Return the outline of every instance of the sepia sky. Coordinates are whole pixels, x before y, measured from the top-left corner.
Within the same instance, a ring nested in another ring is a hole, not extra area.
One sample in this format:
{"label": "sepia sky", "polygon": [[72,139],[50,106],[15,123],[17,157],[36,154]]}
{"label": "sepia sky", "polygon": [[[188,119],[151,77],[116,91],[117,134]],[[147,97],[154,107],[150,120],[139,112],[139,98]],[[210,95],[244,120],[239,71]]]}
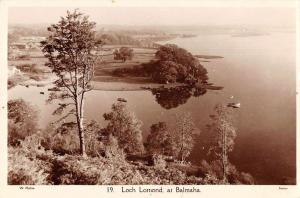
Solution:
{"label": "sepia sky", "polygon": [[[215,7],[169,7],[114,7],[84,7],[79,10],[90,16],[92,20],[100,24],[127,25],[248,25],[295,26],[296,8],[280,7],[260,7],[256,8],[252,7],[247,8],[231,7],[233,8]],[[49,23],[53,23],[58,21],[60,16],[64,16],[67,10],[73,10],[76,8],[56,7],[11,7],[9,10],[8,20],[9,24],[26,24]]]}

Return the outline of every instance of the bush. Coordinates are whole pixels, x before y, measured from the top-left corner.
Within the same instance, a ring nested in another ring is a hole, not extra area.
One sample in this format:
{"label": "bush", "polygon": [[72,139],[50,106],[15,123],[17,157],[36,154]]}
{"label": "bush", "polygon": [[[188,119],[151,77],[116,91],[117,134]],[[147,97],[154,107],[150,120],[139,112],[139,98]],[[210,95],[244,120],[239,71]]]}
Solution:
{"label": "bush", "polygon": [[[229,162],[227,170],[228,184],[253,184],[256,182],[255,181],[251,174],[238,171],[234,165],[233,165]],[[219,180],[219,183],[222,184],[222,169],[221,162],[218,160],[214,160],[209,163],[204,160],[201,164],[201,168],[204,173],[208,175],[212,178],[217,178],[215,179]]]}
{"label": "bush", "polygon": [[37,132],[37,112],[33,106],[26,102],[22,99],[15,99],[17,100],[12,100],[8,101],[8,144],[12,146],[17,146],[20,142],[20,141],[25,139],[26,137],[31,135]]}
{"label": "bush", "polygon": [[99,156],[100,156],[103,150],[104,150],[104,146],[103,142],[100,141],[101,133],[101,128],[99,124],[96,121],[92,120],[85,125],[84,130],[85,128],[85,134],[84,132],[85,138],[85,146],[87,155],[94,157]]}
{"label": "bush", "polygon": [[123,161],[124,163],[126,156],[126,155],[123,150],[119,147],[117,139],[111,135],[109,135],[109,139],[108,142],[105,147],[105,156],[113,160]]}
{"label": "bush", "polygon": [[154,167],[159,170],[165,169],[167,164],[163,156],[161,155],[154,155],[153,157],[154,163]]}
{"label": "bush", "polygon": [[51,181],[49,181],[49,178],[51,170],[51,164],[45,161],[38,158],[37,155],[46,154],[45,150],[40,146],[38,136],[35,135],[27,137],[24,141],[22,141],[19,147],[14,147],[8,146],[8,184],[13,185],[36,185],[51,184]]}
{"label": "bush", "polygon": [[47,149],[53,150],[53,152],[54,152],[61,155],[66,154],[75,154],[79,153],[79,140],[76,129],[76,126],[74,122],[70,122],[68,123],[64,123],[60,126],[48,125],[43,134],[43,138],[42,145]]}

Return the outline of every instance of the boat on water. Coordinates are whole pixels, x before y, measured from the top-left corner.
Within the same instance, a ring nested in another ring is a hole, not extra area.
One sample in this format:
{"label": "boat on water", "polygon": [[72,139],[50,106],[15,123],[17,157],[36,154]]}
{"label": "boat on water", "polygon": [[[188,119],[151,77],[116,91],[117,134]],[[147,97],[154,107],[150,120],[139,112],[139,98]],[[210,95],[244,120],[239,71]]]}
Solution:
{"label": "boat on water", "polygon": [[127,102],[127,100],[123,98],[118,98],[117,101],[122,102]]}
{"label": "boat on water", "polygon": [[239,103],[229,103],[228,102],[227,107],[238,108],[242,107],[241,106],[241,104]]}

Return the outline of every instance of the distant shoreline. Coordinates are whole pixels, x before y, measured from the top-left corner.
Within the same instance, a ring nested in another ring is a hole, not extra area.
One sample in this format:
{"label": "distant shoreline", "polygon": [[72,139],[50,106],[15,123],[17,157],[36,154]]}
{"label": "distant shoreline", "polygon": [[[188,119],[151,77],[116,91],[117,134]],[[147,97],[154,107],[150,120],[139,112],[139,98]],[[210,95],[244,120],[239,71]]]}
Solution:
{"label": "distant shoreline", "polygon": [[[106,82],[94,81],[92,82],[93,90],[106,91],[142,91],[160,88],[172,88],[180,86],[184,86],[187,84],[181,83],[164,84],[154,83],[143,83],[145,84],[139,83],[117,82]],[[224,88],[221,86],[217,86],[210,84],[199,84],[194,87],[199,88],[201,88],[211,90],[220,90]]]}

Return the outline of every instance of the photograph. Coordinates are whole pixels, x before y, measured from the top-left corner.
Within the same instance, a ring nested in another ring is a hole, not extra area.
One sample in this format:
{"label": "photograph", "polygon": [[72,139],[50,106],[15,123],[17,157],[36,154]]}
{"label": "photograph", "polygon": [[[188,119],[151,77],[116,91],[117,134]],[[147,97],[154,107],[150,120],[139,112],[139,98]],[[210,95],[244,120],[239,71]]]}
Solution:
{"label": "photograph", "polygon": [[[292,6],[117,6],[87,6],[82,5],[54,6],[15,6],[7,7],[7,65],[0,65],[7,68],[7,145],[7,185],[140,185],[139,190],[145,192],[160,192],[163,185],[181,185],[180,192],[198,192],[201,185],[266,185],[297,186],[296,140],[296,95],[297,33],[297,8]],[[130,186],[122,186],[122,192],[136,191]],[[150,184],[157,188],[147,188]]]}

